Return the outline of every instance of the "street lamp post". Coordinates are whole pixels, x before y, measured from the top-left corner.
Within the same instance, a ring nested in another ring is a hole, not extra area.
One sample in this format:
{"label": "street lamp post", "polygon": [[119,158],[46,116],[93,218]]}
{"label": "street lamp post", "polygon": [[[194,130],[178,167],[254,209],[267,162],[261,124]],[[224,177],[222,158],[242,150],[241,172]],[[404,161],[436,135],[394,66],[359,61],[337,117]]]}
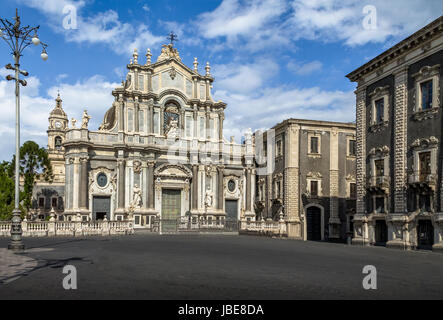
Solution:
{"label": "street lamp post", "polygon": [[8,249],[16,251],[20,251],[24,250],[24,245],[22,241],[21,214],[19,207],[20,198],[19,200],[20,190],[19,186],[20,178],[20,90],[20,85],[24,86],[28,85],[25,79],[20,79],[20,74],[26,77],[29,75],[27,71],[20,70],[20,58],[24,49],[32,44],[42,46],[41,58],[45,61],[49,58],[46,51],[47,45],[40,41],[37,35],[38,26],[34,27],[27,26],[21,27],[21,22],[16,8],[16,15],[13,23],[5,19],[0,19],[0,36],[8,45],[12,51],[14,58],[14,67],[10,64],[5,66],[6,69],[15,71],[15,76],[9,75],[5,78],[9,81],[15,81],[16,118],[16,141],[15,164],[15,205],[13,213],[11,229],[11,240]]}

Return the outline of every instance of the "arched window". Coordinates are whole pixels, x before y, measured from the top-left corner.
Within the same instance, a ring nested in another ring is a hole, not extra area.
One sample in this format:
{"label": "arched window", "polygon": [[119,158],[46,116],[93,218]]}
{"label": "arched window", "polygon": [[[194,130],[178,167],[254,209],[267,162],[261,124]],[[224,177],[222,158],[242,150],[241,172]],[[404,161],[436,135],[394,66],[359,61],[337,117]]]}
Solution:
{"label": "arched window", "polygon": [[55,136],[54,145],[57,150],[61,149],[62,145],[62,138],[58,136],[56,138]]}
{"label": "arched window", "polygon": [[164,132],[168,132],[171,125],[171,121],[172,123],[174,121],[178,128],[180,124],[179,110],[179,106],[175,102],[171,101],[165,104],[164,119],[163,126]]}

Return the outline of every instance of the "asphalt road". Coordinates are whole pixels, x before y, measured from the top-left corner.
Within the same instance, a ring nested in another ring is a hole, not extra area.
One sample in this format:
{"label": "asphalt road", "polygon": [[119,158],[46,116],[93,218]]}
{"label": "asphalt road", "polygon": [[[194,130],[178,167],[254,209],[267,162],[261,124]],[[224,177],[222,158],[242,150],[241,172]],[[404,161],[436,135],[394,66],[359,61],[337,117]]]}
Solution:
{"label": "asphalt road", "polygon": [[[138,234],[133,236],[100,238],[96,237],[82,239],[70,238],[29,238],[24,240],[28,251],[19,259],[5,258],[8,253],[5,249],[0,264],[4,271],[0,277],[0,299],[189,299],[193,300],[208,299],[361,299],[443,299],[443,254],[424,251],[408,252],[376,247],[357,247],[338,244],[295,241],[291,240],[229,235],[181,235],[161,236],[153,234]],[[61,272],[66,264],[76,266],[78,290],[64,290],[62,284],[65,275]],[[364,290],[362,284],[365,275],[361,272],[366,264],[377,267],[377,290]],[[8,240],[3,237],[0,241],[0,248],[6,248]]]}

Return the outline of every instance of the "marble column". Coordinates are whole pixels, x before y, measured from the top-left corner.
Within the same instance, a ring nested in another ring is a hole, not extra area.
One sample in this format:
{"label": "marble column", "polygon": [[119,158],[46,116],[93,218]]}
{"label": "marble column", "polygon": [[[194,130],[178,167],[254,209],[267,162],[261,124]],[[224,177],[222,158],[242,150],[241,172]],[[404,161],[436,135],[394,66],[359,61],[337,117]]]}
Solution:
{"label": "marble column", "polygon": [[154,114],[153,105],[150,103],[148,106],[149,117],[149,121],[148,122],[149,124],[149,128],[148,133],[154,134]]}
{"label": "marble column", "polygon": [[219,210],[223,210],[224,204],[223,205],[224,199],[224,169],[221,165],[219,168],[218,166],[218,208]]}
{"label": "marble column", "polygon": [[220,113],[219,116],[219,140],[222,141],[223,141],[223,127],[224,117],[224,113]]}
{"label": "marble column", "polygon": [[206,132],[205,136],[208,140],[209,139],[211,138],[210,125],[210,113],[208,110],[206,113]]}
{"label": "marble column", "polygon": [[246,212],[250,212],[251,210],[251,170],[252,169],[248,168],[246,170]]}
{"label": "marble column", "polygon": [[154,162],[148,162],[148,170],[147,189],[148,209],[154,210],[155,209],[154,200]]}
{"label": "marble column", "polygon": [[194,114],[193,112],[194,120],[194,135],[193,133],[194,138],[197,138],[198,136],[198,113],[195,106],[194,107]]}
{"label": "marble column", "polygon": [[152,72],[150,71],[148,71],[148,92],[152,92],[153,91],[152,88]]}
{"label": "marble column", "polygon": [[123,98],[120,97],[119,100],[119,108],[118,117],[119,125],[118,130],[120,131],[124,131],[124,105]]}
{"label": "marble column", "polygon": [[198,210],[198,192],[199,188],[198,183],[198,178],[199,173],[198,169],[198,165],[193,165],[192,170],[193,170],[192,189],[192,210]]}
{"label": "marble column", "polygon": [[119,159],[118,162],[118,209],[124,209],[125,207],[125,162],[123,159]]}
{"label": "marble column", "polygon": [[134,105],[134,124],[135,132],[138,133],[139,133],[139,104],[137,99]]}
{"label": "marble column", "polygon": [[88,163],[88,159],[86,158],[81,158],[80,161],[80,178],[79,189],[80,201],[79,205],[81,209],[87,209],[87,205],[88,199],[87,200],[88,192],[88,171],[87,167]]}

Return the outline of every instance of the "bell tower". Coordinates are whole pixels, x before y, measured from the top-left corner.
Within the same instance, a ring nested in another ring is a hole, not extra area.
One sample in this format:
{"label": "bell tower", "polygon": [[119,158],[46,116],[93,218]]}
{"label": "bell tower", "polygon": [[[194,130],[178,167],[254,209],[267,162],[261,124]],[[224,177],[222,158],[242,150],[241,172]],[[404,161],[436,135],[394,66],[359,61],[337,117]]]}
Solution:
{"label": "bell tower", "polygon": [[55,108],[51,112],[49,117],[48,136],[48,151],[52,153],[59,153],[63,152],[62,144],[65,139],[65,133],[68,128],[68,118],[62,107],[62,100],[59,93],[56,99],[55,98],[56,104]]}
{"label": "bell tower", "polygon": [[68,128],[68,118],[62,106],[62,100],[59,93],[56,99],[56,105],[54,109],[50,112],[48,130],[47,129],[48,139],[48,155],[51,162],[53,168],[54,178],[54,183],[64,183],[65,178],[64,153],[64,149],[62,145],[64,143],[65,139],[66,132]]}

